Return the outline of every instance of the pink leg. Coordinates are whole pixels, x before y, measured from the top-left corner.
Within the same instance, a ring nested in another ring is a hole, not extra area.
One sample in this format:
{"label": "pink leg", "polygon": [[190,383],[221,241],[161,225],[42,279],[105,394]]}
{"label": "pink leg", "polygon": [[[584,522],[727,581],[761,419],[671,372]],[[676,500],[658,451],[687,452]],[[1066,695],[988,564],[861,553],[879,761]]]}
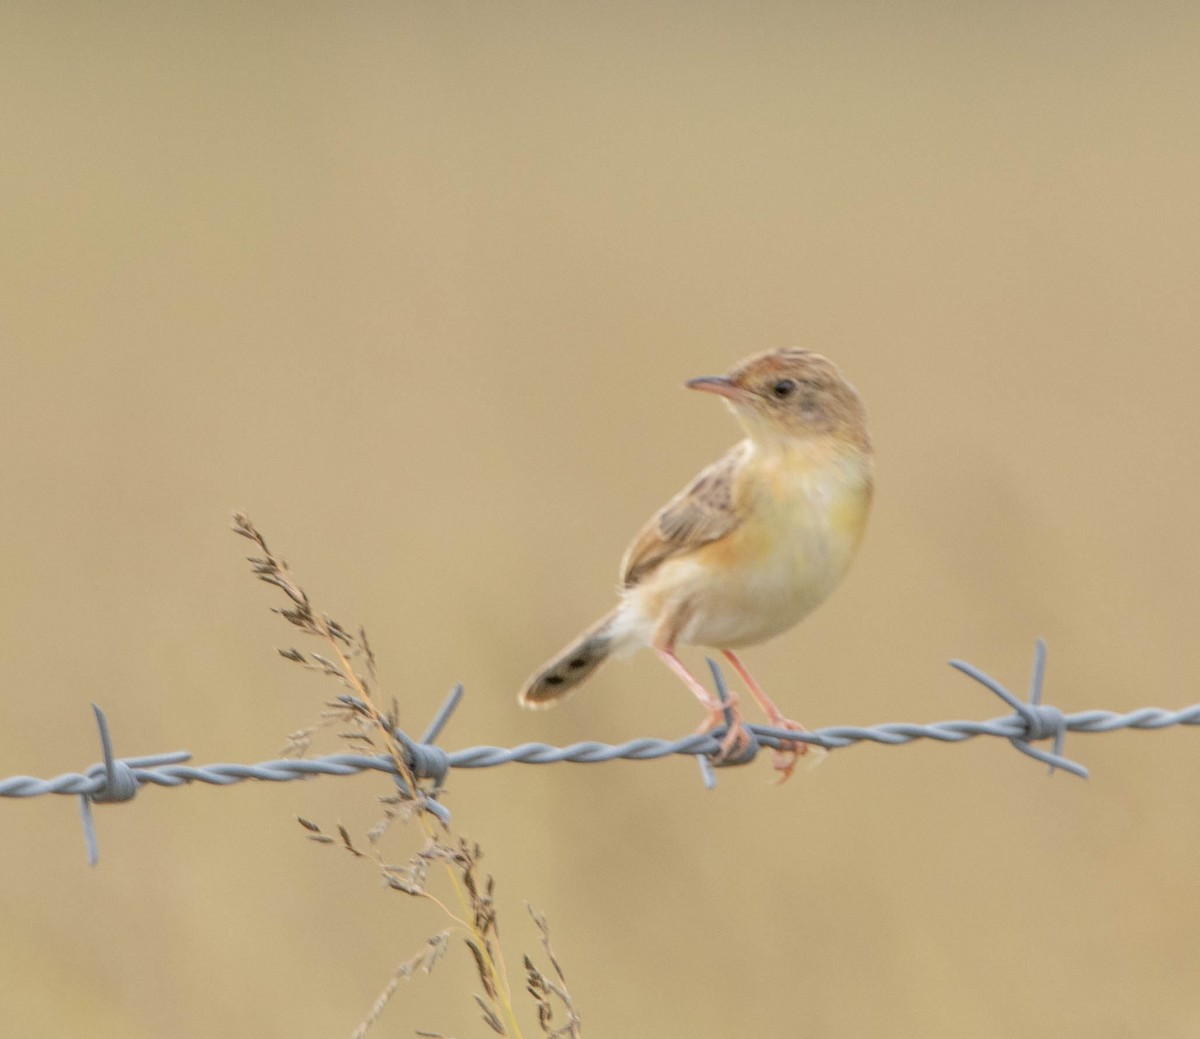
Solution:
{"label": "pink leg", "polygon": [[673,646],[654,646],[660,658],[683,682],[708,710],[708,715],[697,731],[707,732],[724,724],[724,711],[729,708],[733,721],[720,747],[719,761],[748,741],[748,736],[736,706],[736,699],[732,694],[729,702],[725,703],[708,691],[690,672],[674,652]]}
{"label": "pink leg", "polygon": [[[773,726],[801,732],[808,732],[804,726],[783,716],[777,707],[764,692],[737,655],[732,650],[726,649],[721,652],[730,662],[766,715]],[[793,750],[778,750],[775,755],[775,768],[782,773],[781,782],[789,778],[795,767],[798,756],[814,751],[818,752],[814,760],[819,761],[825,753],[823,748],[798,741],[792,744]]]}

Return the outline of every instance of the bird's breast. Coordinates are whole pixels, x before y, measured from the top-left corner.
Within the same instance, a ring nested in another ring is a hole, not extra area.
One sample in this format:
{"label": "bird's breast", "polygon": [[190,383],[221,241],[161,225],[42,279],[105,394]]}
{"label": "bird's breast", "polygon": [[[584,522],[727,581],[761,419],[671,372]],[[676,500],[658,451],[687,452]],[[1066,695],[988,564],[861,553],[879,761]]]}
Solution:
{"label": "bird's breast", "polygon": [[871,501],[870,460],[840,457],[759,461],[739,481],[736,499],[745,516],[729,535],[663,565],[652,590],[660,612],[678,611],[680,642],[735,648],[767,640],[787,630],[818,606],[846,574],[863,535]]}

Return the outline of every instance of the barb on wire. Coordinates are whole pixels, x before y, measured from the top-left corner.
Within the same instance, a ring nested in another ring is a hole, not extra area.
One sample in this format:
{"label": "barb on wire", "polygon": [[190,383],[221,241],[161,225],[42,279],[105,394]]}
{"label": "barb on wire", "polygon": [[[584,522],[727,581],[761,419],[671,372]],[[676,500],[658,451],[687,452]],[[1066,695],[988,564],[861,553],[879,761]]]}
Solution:
{"label": "barb on wire", "polygon": [[[641,738],[614,745],[585,741],[560,748],[542,743],[526,743],[510,748],[482,746],[447,752],[433,743],[462,699],[462,686],[453,689],[418,742],[396,729],[411,776],[418,780],[432,780],[432,791],[421,795],[421,807],[448,821],[449,811],[436,800],[450,769],[477,769],[510,763],[545,764],[564,762],[588,763],[618,759],[651,760],[679,754],[698,757],[706,786],[715,786],[714,764],[723,767],[749,762],[763,746],[777,749],[800,740],[834,750],[862,742],[901,746],[924,738],[953,744],[981,736],[1003,737],[1024,754],[1055,768],[1087,779],[1087,768],[1061,754],[1066,732],[1102,733],[1124,728],[1155,730],[1177,725],[1200,725],[1200,703],[1174,712],[1152,706],[1124,714],[1095,709],[1068,715],[1044,702],[1045,644],[1038,640],[1027,701],[1022,701],[995,679],[968,663],[953,659],[951,665],[1002,699],[1014,713],[986,721],[949,721],[929,724],[889,723],[865,727],[831,726],[806,733],[748,724],[752,740],[735,761],[717,761],[725,727],[672,740]],[[314,759],[279,759],[255,765],[230,764],[186,765],[191,756],[187,751],[119,759],[114,756],[108,724],[103,712],[93,704],[104,760],[81,773],[69,773],[45,780],[20,775],[0,780],[0,797],[33,797],[49,793],[79,796],[90,864],[98,857],[90,804],[131,800],[142,785],[175,787],[194,782],[228,785],[247,780],[282,782],[317,775],[349,775],[371,770],[391,775],[399,782],[395,764],[387,755],[336,754]],[[709,660],[719,696],[728,701],[728,694],[720,668]],[[1045,739],[1053,740],[1050,751],[1031,745]]]}
{"label": "barb on wire", "polygon": [[[1086,779],[1089,771],[1084,767],[1061,756],[1066,732],[1066,718],[1059,709],[1041,702],[1045,671],[1046,649],[1045,641],[1038,637],[1035,648],[1035,655],[1028,702],[1022,702],[992,678],[968,663],[953,658],[950,662],[951,666],[979,682],[1006,702],[1026,724],[1026,734],[1021,737],[1010,737],[1011,744],[1023,753],[1048,765],[1048,774],[1052,775],[1057,767]],[[1031,746],[1031,741],[1053,738],[1052,753]]]}

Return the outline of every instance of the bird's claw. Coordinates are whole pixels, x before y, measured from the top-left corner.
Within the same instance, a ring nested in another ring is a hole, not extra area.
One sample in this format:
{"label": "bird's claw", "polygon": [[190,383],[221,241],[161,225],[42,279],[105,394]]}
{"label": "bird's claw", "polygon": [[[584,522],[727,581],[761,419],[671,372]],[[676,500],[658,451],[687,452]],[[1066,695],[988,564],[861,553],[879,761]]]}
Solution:
{"label": "bird's claw", "polygon": [[[827,750],[822,746],[801,741],[794,741],[786,744],[773,752],[773,766],[780,774],[778,782],[781,784],[791,777],[801,756],[809,756],[808,768],[813,768],[820,764],[827,755]],[[771,721],[772,726],[798,732],[809,732],[801,723],[782,717]]]}
{"label": "bird's claw", "polygon": [[730,692],[726,701],[715,700],[709,705],[710,709],[708,715],[696,731],[700,733],[708,733],[726,726],[727,730],[722,738],[717,752],[712,759],[714,764],[721,764],[729,760],[738,758],[752,745],[752,737],[742,720],[736,706],[737,700],[736,695]]}
{"label": "bird's claw", "polygon": [[721,764],[730,759],[736,760],[751,745],[752,739],[750,734],[740,719],[736,717],[722,740],[717,754],[713,759],[715,764]]}

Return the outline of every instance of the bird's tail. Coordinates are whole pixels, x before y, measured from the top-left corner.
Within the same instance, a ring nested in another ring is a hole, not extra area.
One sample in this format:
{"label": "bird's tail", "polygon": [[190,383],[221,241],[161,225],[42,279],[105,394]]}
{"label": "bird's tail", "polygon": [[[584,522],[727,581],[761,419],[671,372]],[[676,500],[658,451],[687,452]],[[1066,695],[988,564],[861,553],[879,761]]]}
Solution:
{"label": "bird's tail", "polygon": [[588,629],[541,668],[527,681],[518,696],[519,703],[525,707],[535,709],[549,707],[592,674],[615,648],[614,626],[618,611],[614,610]]}

